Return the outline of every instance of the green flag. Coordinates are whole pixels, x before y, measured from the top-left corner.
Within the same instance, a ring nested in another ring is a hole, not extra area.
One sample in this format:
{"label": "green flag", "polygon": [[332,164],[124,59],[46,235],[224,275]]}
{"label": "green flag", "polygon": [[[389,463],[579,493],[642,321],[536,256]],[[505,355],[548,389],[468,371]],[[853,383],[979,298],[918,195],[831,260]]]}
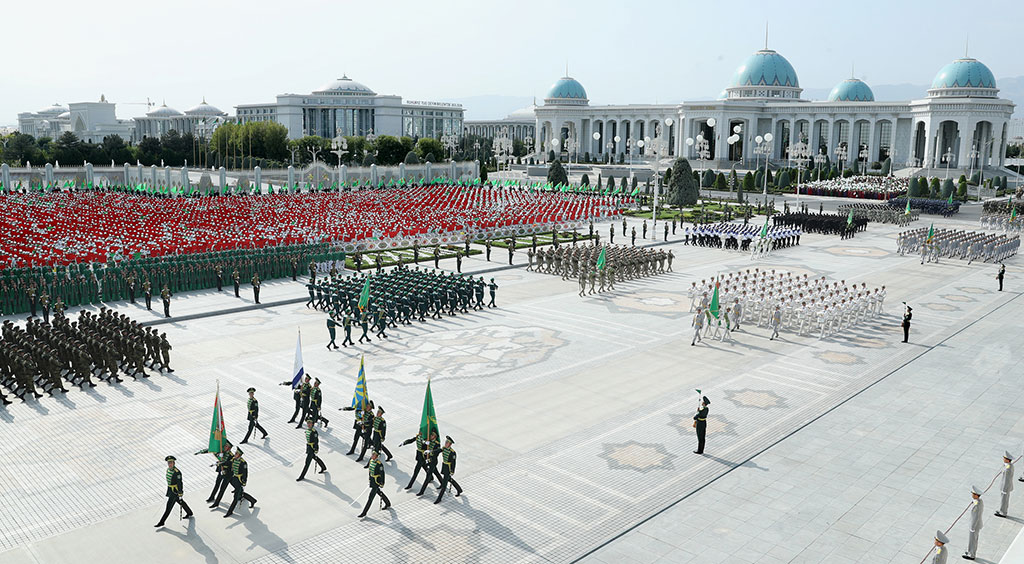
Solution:
{"label": "green flag", "polygon": [[226,435],[221,405],[219,401],[219,381],[216,394],[208,448],[208,452],[215,453],[222,452],[224,443],[226,440]]}
{"label": "green flag", "polygon": [[947,201],[948,204],[952,204],[953,202],[953,195],[951,191]]}
{"label": "green flag", "polygon": [[908,196],[905,211],[905,215],[909,215],[911,212],[911,206],[910,199]]}
{"label": "green flag", "polygon": [[420,426],[420,436],[424,439],[428,440],[432,431],[436,436],[440,436],[430,387],[430,381],[428,379],[422,412]]}
{"label": "green flag", "polygon": [[635,188],[630,195],[633,196],[634,196],[638,195],[640,190],[638,185],[638,187]]}
{"label": "green flag", "polygon": [[358,306],[361,311],[366,309],[368,305],[369,300],[370,296],[370,278],[368,277],[361,292],[360,297],[358,302]]}
{"label": "green flag", "polygon": [[1017,209],[1014,205],[1011,212],[1010,221],[1014,221],[1017,216]]}
{"label": "green flag", "polygon": [[[765,223],[764,223],[760,232],[759,237],[763,239],[767,237],[768,227],[768,218],[766,215]],[[717,286],[716,288],[716,293],[717,291]]]}
{"label": "green flag", "polygon": [[927,235],[927,242],[931,242],[934,236],[934,224],[931,224]]}
{"label": "green flag", "polygon": [[602,246],[602,249],[597,260],[596,266],[598,270],[603,270],[606,265],[606,248]]}
{"label": "green flag", "polygon": [[853,210],[851,209],[848,216],[847,220],[847,224],[848,226],[852,226],[854,216],[853,215]]}
{"label": "green flag", "polygon": [[719,302],[719,283],[716,282],[715,287],[711,301],[708,310],[708,315],[713,317],[717,319],[719,316],[720,305]]}

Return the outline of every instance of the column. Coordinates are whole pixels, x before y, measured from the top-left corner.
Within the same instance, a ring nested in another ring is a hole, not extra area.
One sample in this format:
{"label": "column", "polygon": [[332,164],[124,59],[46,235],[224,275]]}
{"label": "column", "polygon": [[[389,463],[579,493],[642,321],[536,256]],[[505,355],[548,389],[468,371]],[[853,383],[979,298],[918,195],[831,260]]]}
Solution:
{"label": "column", "polygon": [[[1004,123],[996,122],[993,125],[993,140],[991,146],[992,155],[991,166],[997,167],[1002,166],[1002,160],[1005,153],[1002,147]],[[988,164],[987,158],[985,164]]]}
{"label": "column", "polygon": [[868,143],[867,141],[869,152],[868,161],[867,165],[874,161],[878,161],[879,149],[879,142],[876,138],[877,121],[874,117],[869,122],[869,130]]}
{"label": "column", "polygon": [[718,161],[722,162],[728,160],[728,144],[727,139],[731,134],[729,120],[724,113],[716,117],[716,125],[715,129],[716,145],[714,158]]}
{"label": "column", "polygon": [[955,164],[957,168],[969,168],[970,153],[975,142],[974,137],[974,130],[977,123],[973,120],[957,120],[958,133],[959,151],[954,145],[953,149],[958,155]]}

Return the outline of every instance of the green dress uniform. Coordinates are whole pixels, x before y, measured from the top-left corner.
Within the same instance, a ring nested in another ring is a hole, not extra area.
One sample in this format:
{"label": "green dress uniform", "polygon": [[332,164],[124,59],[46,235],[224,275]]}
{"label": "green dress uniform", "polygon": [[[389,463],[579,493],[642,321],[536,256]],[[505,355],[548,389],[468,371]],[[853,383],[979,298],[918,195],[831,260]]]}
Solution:
{"label": "green dress uniform", "polygon": [[708,410],[709,400],[704,396],[702,405],[698,410],[694,417],[694,425],[696,430],[698,441],[698,448],[694,453],[699,454],[703,454],[705,443],[706,428],[709,409]]}
{"label": "green dress uniform", "polygon": [[169,311],[170,307],[170,303],[171,293],[168,287],[165,285],[161,292],[161,296],[163,303],[165,318],[169,318],[170,316]]}
{"label": "green dress uniform", "polygon": [[[304,467],[297,481],[303,480],[309,467],[311,462],[315,460],[320,469],[319,472],[322,473],[326,472],[327,468],[323,461],[318,457],[319,445],[318,432],[311,426],[305,431],[306,443],[306,455]],[[316,421],[311,418],[306,421],[311,424]]]}
{"label": "green dress uniform", "polygon": [[436,437],[431,440],[427,440],[418,433],[416,436],[406,440],[400,445],[404,446],[415,442],[416,446],[416,463],[414,471],[410,479],[409,484],[404,488],[407,490],[411,489],[421,469],[425,471],[425,483],[429,483],[435,476],[440,483],[441,478],[437,473],[436,468],[433,462],[440,447]]}
{"label": "green dress uniform", "polygon": [[441,479],[439,493],[438,497],[434,503],[437,504],[441,502],[449,482],[456,490],[456,497],[462,494],[462,489],[453,477],[456,470],[457,453],[450,446],[455,443],[450,437],[446,437],[447,443],[440,453],[442,465],[441,470]]}
{"label": "green dress uniform", "polygon": [[391,505],[389,500],[381,489],[384,486],[385,474],[383,465],[374,453],[367,468],[369,469],[369,483],[370,493],[366,504],[359,518],[365,517],[375,497],[379,495],[385,504],[384,509],[388,509]]}
{"label": "green dress uniform", "polygon": [[302,428],[302,422],[308,417],[310,401],[310,392],[312,388],[309,382],[309,376],[307,376],[299,389],[299,403],[302,411],[301,416],[299,419],[299,423],[296,428]]}
{"label": "green dress uniform", "polygon": [[[345,313],[342,324],[345,334],[345,338],[343,341],[343,346],[347,347],[350,344],[354,345],[355,344],[351,337],[352,324],[353,322],[352,317],[349,313]],[[332,341],[334,336],[332,334]]]}
{"label": "green dress uniform", "polygon": [[239,449],[237,454],[232,461],[232,474],[230,482],[233,488],[233,500],[224,518],[231,516],[239,500],[243,498],[250,502],[250,509],[256,504],[257,500],[244,491],[247,481],[248,471],[246,462],[241,456],[241,452]]}
{"label": "green dress uniform", "polygon": [[[191,518],[193,513],[187,504],[183,499],[183,483],[181,471],[175,467],[168,467],[166,474],[167,489],[166,492],[167,501],[163,515],[155,527],[163,527],[167,518],[175,504],[179,504],[186,513],[185,518]],[[165,460],[170,462],[176,459],[172,456],[168,456]]]}
{"label": "green dress uniform", "polygon": [[[246,444],[254,429],[254,428],[259,430],[262,434],[262,439],[266,439],[268,435],[267,431],[258,423],[259,407],[258,400],[254,397],[249,397],[247,405],[247,412],[248,428],[245,436],[239,444]],[[255,388],[249,388],[250,391],[255,392]]]}
{"label": "green dress uniform", "polygon": [[336,338],[336,329],[338,324],[333,317],[328,317],[326,322],[330,337],[330,341],[327,345],[327,349],[330,350],[332,346],[336,349],[339,348],[335,342]]}

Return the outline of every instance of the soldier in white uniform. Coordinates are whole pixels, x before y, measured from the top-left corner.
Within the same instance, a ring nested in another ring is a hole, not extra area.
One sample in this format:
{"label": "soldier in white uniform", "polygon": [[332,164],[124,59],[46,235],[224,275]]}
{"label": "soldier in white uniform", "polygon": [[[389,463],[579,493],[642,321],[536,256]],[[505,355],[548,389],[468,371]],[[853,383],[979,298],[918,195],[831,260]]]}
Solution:
{"label": "soldier in white uniform", "polygon": [[973,485],[972,492],[973,504],[970,511],[968,549],[963,555],[963,559],[975,560],[978,543],[978,538],[982,525],[982,516],[984,509],[984,505],[981,498],[982,490]]}
{"label": "soldier in white uniform", "polygon": [[700,333],[704,325],[704,316],[705,314],[703,309],[698,308],[693,320],[692,325],[695,330],[693,339],[690,346],[694,346],[697,341],[702,341]]}
{"label": "soldier in white uniform", "polygon": [[1004,467],[1001,486],[1001,500],[999,510],[994,513],[999,517],[1007,517],[1010,497],[1013,487],[1013,476],[1014,470],[1013,459],[1009,452],[1004,452],[1003,459]]}
{"label": "soldier in white uniform", "polygon": [[948,551],[944,545],[949,543],[948,537],[941,531],[937,531],[934,538],[935,542],[935,554],[932,561],[932,564],[947,564],[947,559]]}

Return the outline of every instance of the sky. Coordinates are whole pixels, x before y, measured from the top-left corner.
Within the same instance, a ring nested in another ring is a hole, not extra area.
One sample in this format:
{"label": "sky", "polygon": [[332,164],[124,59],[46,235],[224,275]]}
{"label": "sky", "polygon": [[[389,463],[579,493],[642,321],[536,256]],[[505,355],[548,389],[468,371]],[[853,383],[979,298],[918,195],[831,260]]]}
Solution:
{"label": "sky", "polygon": [[1019,1],[983,0],[969,3],[944,0],[866,0],[842,3],[657,0],[513,0],[359,1],[177,0],[169,2],[51,0],[46,2],[8,2],[0,26],[6,47],[0,83],[0,124],[16,125],[16,114],[60,103],[98,100],[101,94],[117,104],[119,118],[143,115],[146,99],[184,111],[204,99],[232,115],[236,104],[270,102],[281,92],[307,93],[343,73],[382,94],[397,94],[411,100],[438,100],[494,95],[542,98],[551,84],[568,70],[586,89],[592,104],[676,102],[716,97],[745,58],[765,44],[765,23],[769,25],[768,45],[791,61],[804,88],[829,88],[852,74],[872,84],[929,84],[940,67],[962,55],[969,39],[969,54],[987,64],[997,78],[1024,75],[1024,61],[1018,40],[1024,21]]}

